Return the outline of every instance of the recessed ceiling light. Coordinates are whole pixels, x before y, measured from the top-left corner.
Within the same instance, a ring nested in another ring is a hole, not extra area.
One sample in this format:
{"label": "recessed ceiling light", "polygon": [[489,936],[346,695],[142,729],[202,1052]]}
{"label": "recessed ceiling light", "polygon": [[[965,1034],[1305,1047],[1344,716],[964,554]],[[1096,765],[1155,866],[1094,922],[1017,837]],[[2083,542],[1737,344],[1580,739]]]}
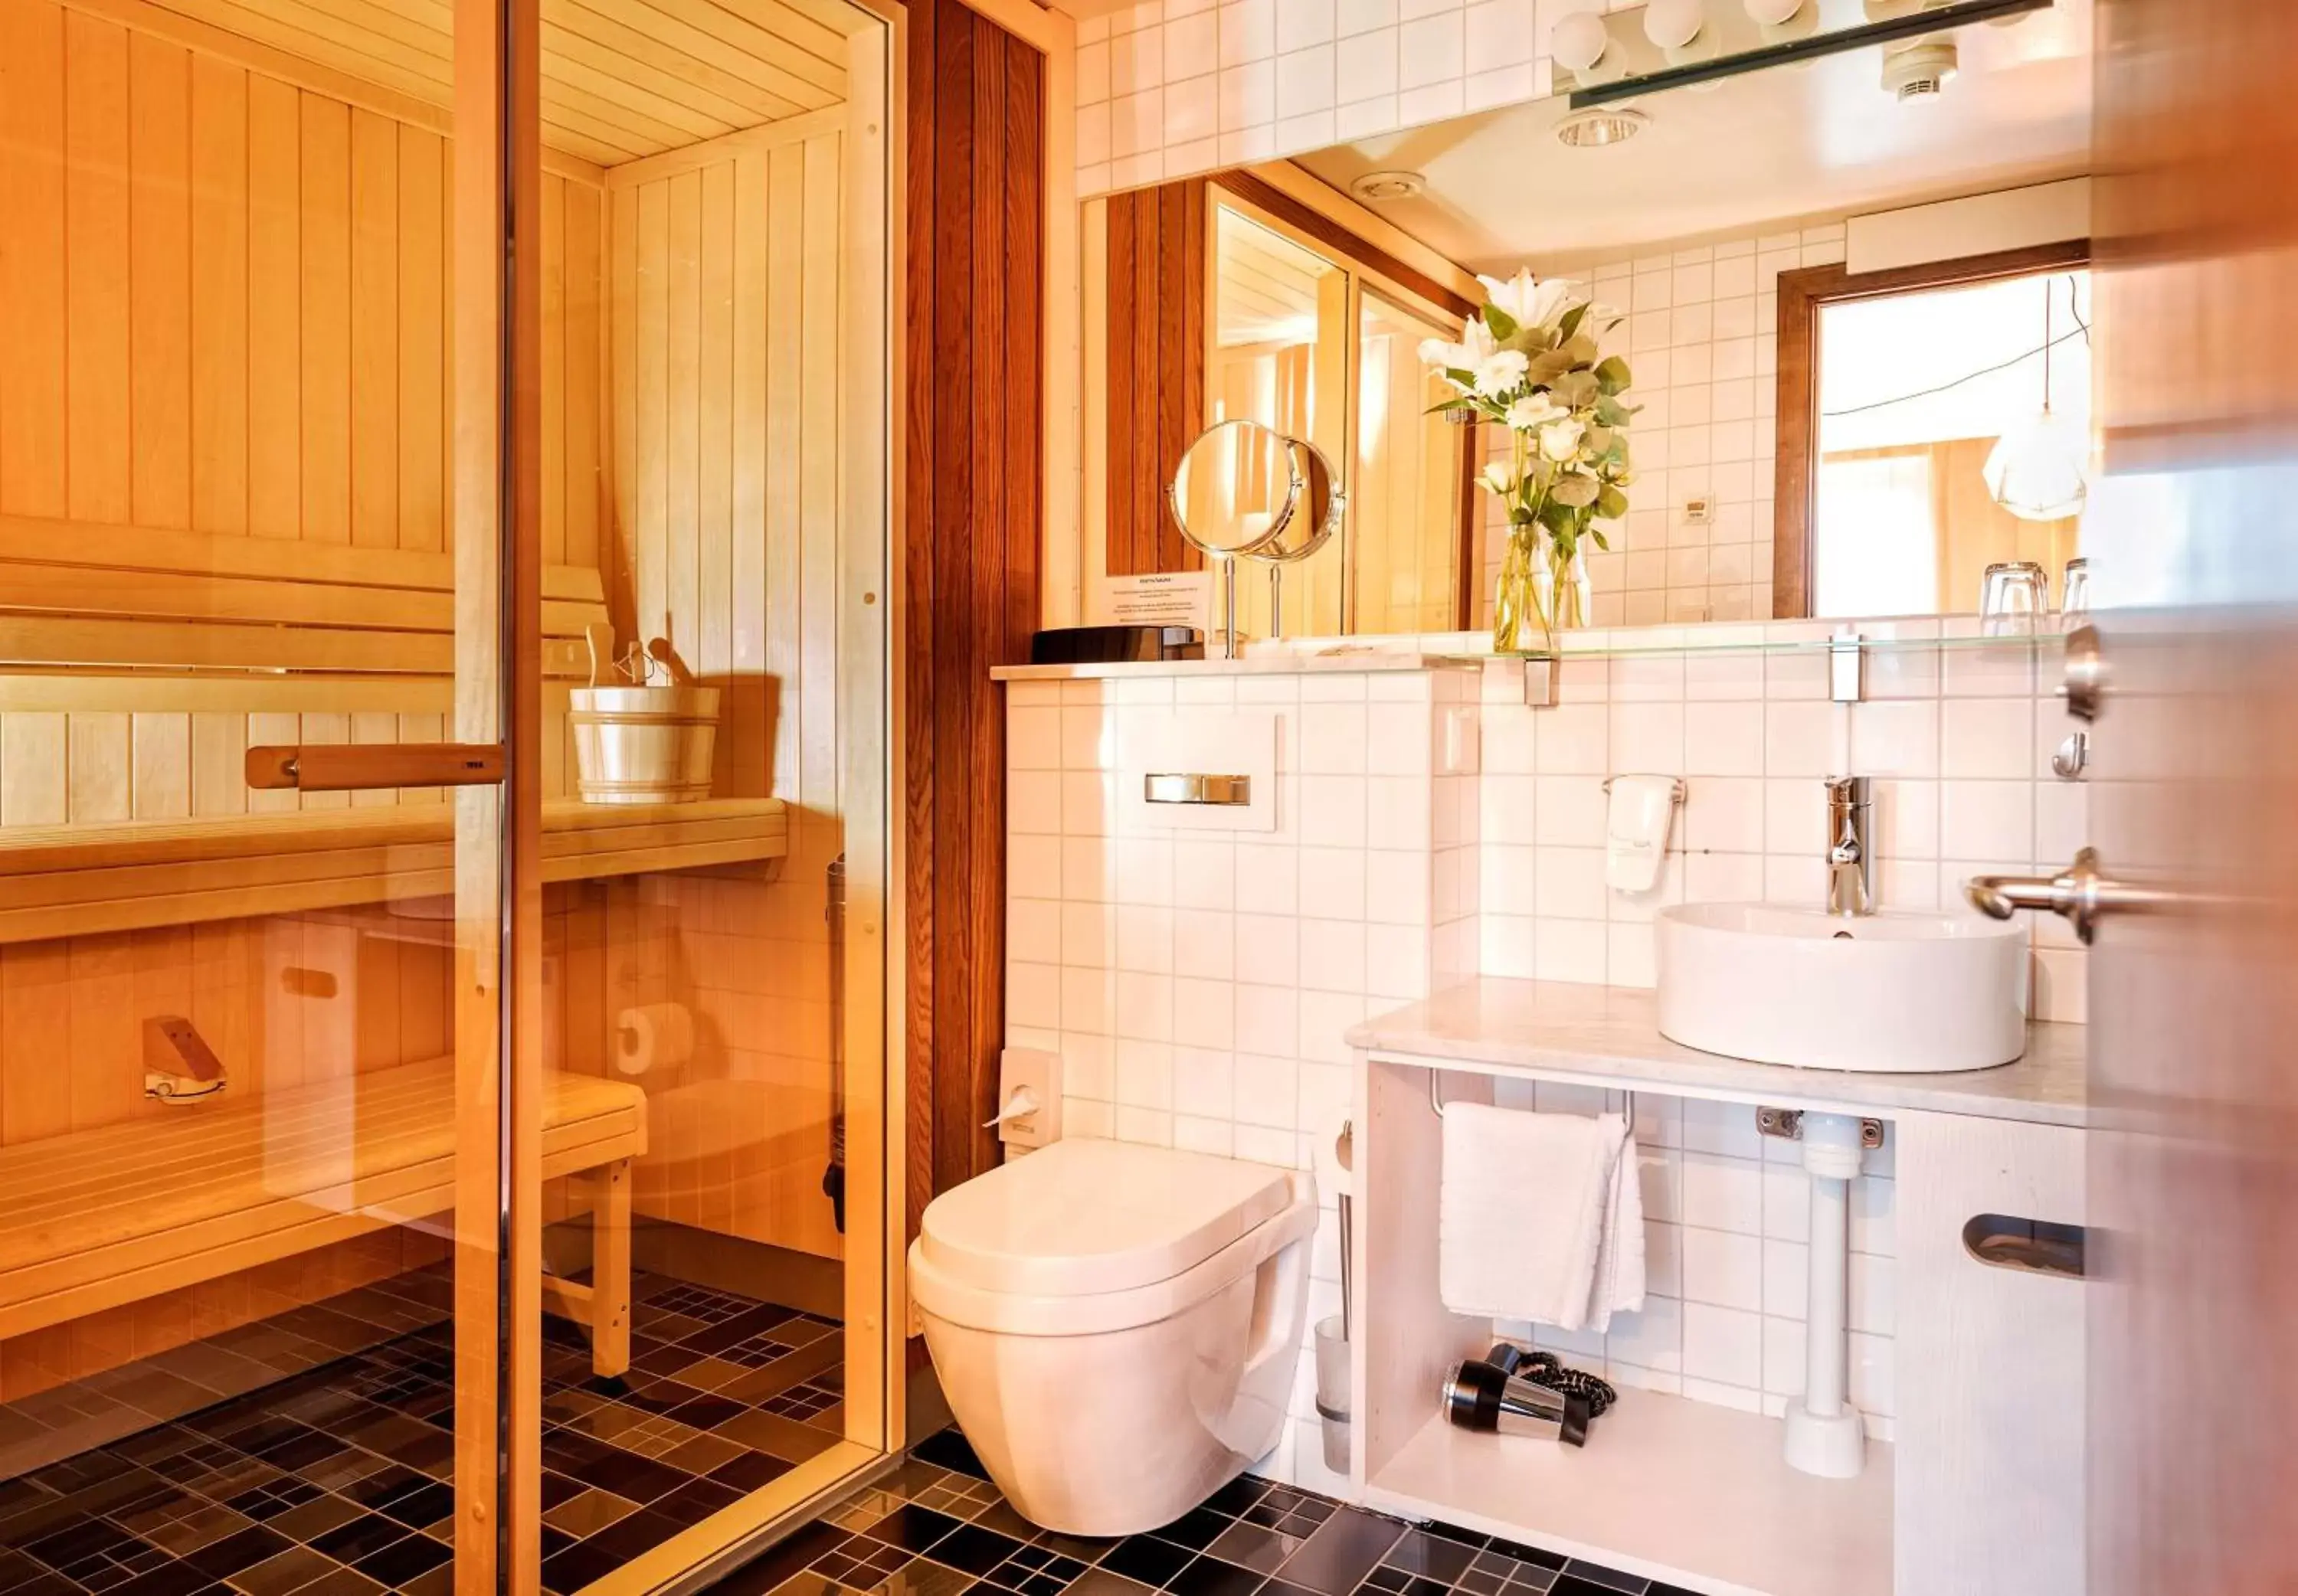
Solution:
{"label": "recessed ceiling light", "polygon": [[1587,110],[1567,116],[1557,124],[1555,131],[1558,141],[1572,148],[1602,147],[1624,143],[1636,136],[1649,124],[1650,118],[1638,111],[1622,108],[1600,108]]}
{"label": "recessed ceiling light", "polygon": [[1363,174],[1349,182],[1349,191],[1353,197],[1368,203],[1391,203],[1419,196],[1426,191],[1426,179],[1422,173],[1405,170],[1381,170]]}

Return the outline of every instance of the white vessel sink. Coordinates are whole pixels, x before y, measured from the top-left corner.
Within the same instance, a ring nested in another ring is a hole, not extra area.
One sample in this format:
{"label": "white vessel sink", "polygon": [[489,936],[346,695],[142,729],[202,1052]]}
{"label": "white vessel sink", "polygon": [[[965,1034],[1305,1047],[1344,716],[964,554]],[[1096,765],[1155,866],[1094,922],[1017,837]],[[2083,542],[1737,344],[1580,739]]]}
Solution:
{"label": "white vessel sink", "polygon": [[1765,904],[1682,905],[1660,911],[1657,933],[1658,1028],[1668,1038],[1699,1050],[1758,1062],[1854,1071],[1919,1072],[1980,1069],[2013,1062],[2024,1051],[2028,985],[2028,929],[1960,915],[1888,912],[1852,918]]}

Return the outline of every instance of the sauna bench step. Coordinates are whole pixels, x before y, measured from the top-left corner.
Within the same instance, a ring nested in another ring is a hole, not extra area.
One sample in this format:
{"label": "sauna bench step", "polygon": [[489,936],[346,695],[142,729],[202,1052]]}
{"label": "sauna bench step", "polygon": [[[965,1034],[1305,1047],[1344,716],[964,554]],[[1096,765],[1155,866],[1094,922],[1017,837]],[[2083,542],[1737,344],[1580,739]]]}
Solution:
{"label": "sauna bench step", "polygon": [[[452,805],[417,803],[296,813],[0,831],[0,944],[434,897],[453,892]],[[721,798],[685,804],[608,806],[566,799],[544,804],[541,831],[546,883],[751,863],[781,857],[788,848],[785,806],[774,798]]]}

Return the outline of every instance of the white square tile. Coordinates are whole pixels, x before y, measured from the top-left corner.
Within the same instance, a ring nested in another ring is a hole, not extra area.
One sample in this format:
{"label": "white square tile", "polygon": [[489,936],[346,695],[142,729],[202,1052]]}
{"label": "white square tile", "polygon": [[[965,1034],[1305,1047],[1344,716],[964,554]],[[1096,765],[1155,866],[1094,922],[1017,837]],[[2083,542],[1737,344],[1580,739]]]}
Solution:
{"label": "white square tile", "polygon": [[1397,45],[1394,29],[1385,29],[1343,37],[1336,49],[1336,94],[1340,103],[1347,104],[1385,95],[1393,95],[1397,87]]}
{"label": "white square tile", "polygon": [[1615,702],[1610,710],[1608,761],[1618,773],[1678,774],[1685,769],[1687,738],[1685,712],[1681,703]]}
{"label": "white square tile", "polygon": [[1276,1129],[1292,1129],[1297,1124],[1297,1083],[1299,1065],[1293,1058],[1242,1054],[1236,1058],[1234,1070],[1235,1118],[1242,1123]]}
{"label": "white square tile", "polygon": [[1123,1106],[1170,1111],[1172,1104],[1172,1050],[1167,1044],[1120,1038],[1115,1048],[1117,1103]]}
{"label": "white square tile", "polygon": [[1575,920],[1600,920],[1606,916],[1605,854],[1599,848],[1541,848],[1535,850],[1534,913],[1541,916]]}
{"label": "white square tile", "polygon": [[1941,856],[1958,860],[2027,861],[2034,854],[2034,790],[2029,782],[2005,781],[1947,781],[1940,782]]}
{"label": "white square tile", "polygon": [[1215,72],[1219,64],[1218,41],[1219,12],[1209,8],[1179,19],[1169,19],[1165,25],[1164,53],[1165,80],[1169,83]]}
{"label": "white square tile", "polygon": [[1226,133],[1273,121],[1276,113],[1275,62],[1267,58],[1223,70],[1218,75],[1217,95],[1219,128]]}
{"label": "white square tile", "polygon": [[[1165,88],[1165,137],[1173,147],[1212,137],[1218,131],[1217,77],[1210,71],[1183,81],[1169,83]],[[1181,176],[1189,167],[1176,162],[1169,169],[1168,177]]]}
{"label": "white square tile", "polygon": [[1329,112],[1336,103],[1335,49],[1330,43],[1280,54],[1276,63],[1276,109],[1281,121]]}
{"label": "white square tile", "polygon": [[1687,1302],[1760,1312],[1764,1307],[1763,1242],[1756,1236],[1685,1225],[1682,1229],[1683,1294]]}
{"label": "white square tile", "polygon": [[1235,979],[1235,916],[1225,910],[1173,910],[1172,969],[1175,975],[1223,980]]}
{"label": "white square tile", "polygon": [[1299,922],[1293,916],[1240,912],[1236,917],[1235,962],[1237,979],[1247,982],[1289,987],[1296,984],[1299,978]]}
{"label": "white square tile", "polygon": [[1007,715],[1007,758],[1010,770],[1058,770],[1062,765],[1062,721],[1060,709],[1052,707],[1010,708]]}
{"label": "white square tile", "polygon": [[1335,0],[1276,0],[1275,50],[1280,55],[1331,41],[1335,36]]}
{"label": "white square tile", "polygon": [[1861,702],[1851,707],[1851,769],[1869,777],[1932,777],[1939,773],[1940,742],[1938,703],[1933,699]]}
{"label": "white square tile", "polygon": [[1426,925],[1431,922],[1433,890],[1431,855],[1424,851],[1409,849],[1372,849],[1362,855],[1364,919],[1389,925]]}
{"label": "white square tile", "polygon": [[1652,1294],[1646,1296],[1644,1307],[1637,1312],[1615,1316],[1606,1336],[1606,1355],[1666,1374],[1679,1374],[1683,1367],[1683,1303],[1671,1297]]}
{"label": "white square tile", "polygon": [[1763,1242],[1763,1309],[1767,1314],[1802,1321],[1808,1309],[1808,1245],[1769,1236]]}
{"label": "white square tile", "polygon": [[1773,702],[1765,704],[1765,772],[1768,776],[1820,777],[1830,773],[1836,762],[1833,743],[1838,707],[1829,702]]}
{"label": "white square tile", "polygon": [[1718,702],[1703,704],[1684,720],[1684,771],[1694,776],[1752,776],[1763,774],[1765,748],[1765,706],[1757,702]]}
{"label": "white square tile", "polygon": [[1752,1236],[1764,1234],[1764,1165],[1748,1160],[1686,1152],[1682,1157],[1682,1217],[1686,1222]]}
{"label": "white square tile", "polygon": [[1761,1314],[1689,1301],[1683,1304],[1683,1369],[1687,1376],[1754,1391],[1761,1387],[1763,1367]]}
{"label": "white square tile", "polygon": [[1232,1055],[1221,1051],[1193,1047],[1176,1047],[1172,1054],[1172,1106],[1176,1113],[1228,1121],[1235,1117],[1235,1064]]}
{"label": "white square tile", "polygon": [[1767,1395],[1790,1398],[1801,1395],[1806,1384],[1806,1326],[1804,1319],[1766,1316],[1763,1325],[1763,1389]]}
{"label": "white square tile", "polygon": [[1952,778],[2025,778],[2030,773],[2035,721],[2033,702],[2024,698],[1954,698],[1942,701],[1941,774]]}
{"label": "white square tile", "polygon": [[1464,21],[1458,12],[1425,17],[1401,24],[1399,31],[1399,88],[1408,91],[1461,78],[1464,71]]}
{"label": "white square tile", "polygon": [[1684,843],[1692,849],[1731,853],[1761,853],[1765,846],[1765,782],[1751,777],[1693,776],[1689,780],[1687,798],[1682,813]]}
{"label": "white square tile", "polygon": [[1291,915],[1298,912],[1301,873],[1300,850],[1289,844],[1240,841],[1236,845],[1236,906],[1241,910],[1258,914]]}
{"label": "white square tile", "polygon": [[1163,26],[1158,25],[1116,36],[1110,43],[1110,73],[1112,97],[1121,97],[1163,83]]}
{"label": "white square tile", "polygon": [[1172,967],[1173,929],[1172,910],[1163,906],[1122,906],[1116,912],[1117,950],[1116,969],[1147,973],[1170,973]]}
{"label": "white square tile", "polygon": [[1057,899],[1063,897],[1062,869],[1062,844],[1051,838],[1017,834],[1008,839],[1007,889],[1013,897]]}
{"label": "white square tile", "polygon": [[1464,13],[1467,59],[1480,71],[1532,62],[1535,53],[1533,0],[1488,0],[1468,5]]}
{"label": "white square tile", "polygon": [[1219,62],[1224,69],[1268,60],[1276,54],[1276,0],[1236,0],[1219,9]]}
{"label": "white square tile", "polygon": [[1600,776],[1542,775],[1533,782],[1532,839],[1544,846],[1600,848],[1606,843],[1608,801]]}
{"label": "white square tile", "polygon": [[1291,1058],[1297,1054],[1299,1045],[1298,994],[1294,988],[1239,984],[1235,990],[1235,1047],[1239,1055]]}
{"label": "white square tile", "polygon": [[1343,38],[1394,26],[1397,21],[1397,0],[1336,0],[1335,23],[1337,35]]}
{"label": "white square tile", "polygon": [[1226,1050],[1234,1045],[1235,987],[1228,980],[1176,976],[1172,981],[1172,1039],[1178,1044],[1196,1047]]}
{"label": "white square tile", "polygon": [[1366,919],[1366,854],[1362,848],[1304,848],[1300,850],[1299,913],[1304,917],[1357,920]]}

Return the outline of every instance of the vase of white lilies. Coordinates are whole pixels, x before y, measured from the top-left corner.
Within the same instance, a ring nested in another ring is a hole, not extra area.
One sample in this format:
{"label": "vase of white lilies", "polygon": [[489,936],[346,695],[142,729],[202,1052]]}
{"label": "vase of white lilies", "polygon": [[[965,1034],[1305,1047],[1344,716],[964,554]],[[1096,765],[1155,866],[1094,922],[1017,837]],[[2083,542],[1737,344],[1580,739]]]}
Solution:
{"label": "vase of white lilies", "polygon": [[1507,507],[1509,531],[1494,604],[1494,649],[1500,653],[1551,652],[1558,631],[1587,624],[1590,591],[1583,542],[1608,550],[1608,540],[1596,522],[1624,517],[1632,474],[1626,431],[1635,409],[1621,398],[1633,380],[1624,360],[1602,355],[1599,341],[1619,322],[1617,313],[1593,304],[1578,284],[1558,277],[1538,282],[1527,269],[1505,281],[1484,277],[1488,302],[1456,345],[1429,339],[1418,352],[1457,392],[1436,409],[1504,426],[1510,443],[1508,459],[1487,466],[1476,480]]}

